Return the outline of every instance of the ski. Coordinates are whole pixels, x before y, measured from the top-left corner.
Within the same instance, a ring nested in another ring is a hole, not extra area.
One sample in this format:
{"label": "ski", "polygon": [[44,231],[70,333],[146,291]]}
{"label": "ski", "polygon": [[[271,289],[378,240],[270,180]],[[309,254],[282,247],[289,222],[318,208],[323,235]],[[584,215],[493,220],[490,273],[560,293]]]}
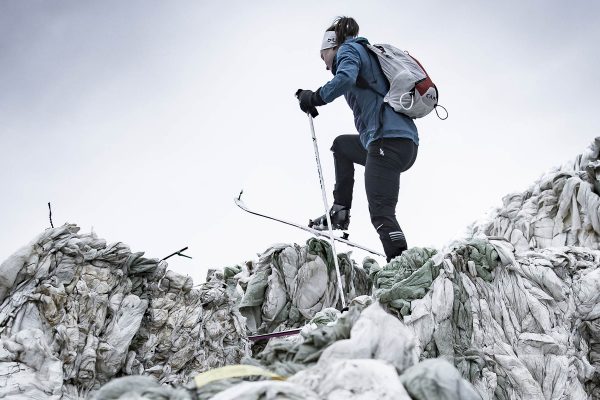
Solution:
{"label": "ski", "polygon": [[[325,239],[329,239],[329,234],[325,231],[320,231],[301,224],[294,223],[283,219],[277,218],[251,210],[245,204],[241,199],[242,191],[240,194],[234,201],[237,206],[248,213],[252,214],[275,221],[291,226],[295,227],[310,233],[315,236],[324,238]],[[384,255],[376,251],[356,243],[350,241],[345,237],[334,236],[334,240],[345,244],[352,247],[360,249],[381,257],[385,257]]]}

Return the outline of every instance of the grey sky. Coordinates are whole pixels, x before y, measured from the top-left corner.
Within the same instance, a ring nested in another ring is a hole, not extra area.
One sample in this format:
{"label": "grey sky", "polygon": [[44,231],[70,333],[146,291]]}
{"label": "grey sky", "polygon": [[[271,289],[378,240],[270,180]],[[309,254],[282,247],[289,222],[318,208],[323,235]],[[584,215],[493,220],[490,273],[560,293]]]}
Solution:
{"label": "grey sky", "polygon": [[[170,266],[199,280],[208,267],[220,267],[249,259],[275,242],[305,242],[306,234],[240,212],[231,200],[243,186],[247,205],[302,223],[323,212],[308,123],[292,95],[297,88],[316,89],[332,77],[317,54],[323,31],[336,15],[351,15],[360,23],[362,36],[406,49],[421,60],[440,89],[440,101],[451,113],[447,122],[432,116],[417,121],[421,140],[418,161],[402,178],[398,218],[411,245],[444,245],[466,225],[500,203],[502,195],[523,189],[548,169],[577,155],[600,133],[598,120],[600,11],[599,3],[586,1],[420,2],[378,1],[279,2],[123,1],[0,1],[0,205],[0,260],[5,258],[48,226],[46,202],[53,201],[55,225],[70,221],[111,241],[122,241],[156,258],[188,245],[194,260],[173,259]],[[350,111],[342,98],[321,109],[315,123],[327,185],[333,188],[333,166],[329,145],[338,134],[355,132]],[[379,241],[369,221],[361,171],[358,167],[350,238],[379,249]]]}

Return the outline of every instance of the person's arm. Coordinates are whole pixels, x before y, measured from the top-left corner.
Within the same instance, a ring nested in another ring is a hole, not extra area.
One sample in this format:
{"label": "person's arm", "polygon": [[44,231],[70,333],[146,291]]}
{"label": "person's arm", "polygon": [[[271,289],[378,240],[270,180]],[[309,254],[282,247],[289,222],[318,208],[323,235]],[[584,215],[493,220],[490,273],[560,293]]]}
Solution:
{"label": "person's arm", "polygon": [[360,56],[358,50],[350,45],[342,45],[339,49],[337,55],[337,66],[334,78],[328,82],[319,89],[319,95],[325,103],[329,103],[346,92],[350,87],[356,83],[360,67]]}

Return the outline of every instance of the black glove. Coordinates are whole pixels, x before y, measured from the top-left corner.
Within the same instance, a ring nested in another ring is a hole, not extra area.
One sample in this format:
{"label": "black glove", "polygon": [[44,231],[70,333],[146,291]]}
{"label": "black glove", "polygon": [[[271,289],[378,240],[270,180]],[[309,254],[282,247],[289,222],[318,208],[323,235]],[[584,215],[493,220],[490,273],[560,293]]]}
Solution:
{"label": "black glove", "polygon": [[321,106],[326,104],[322,99],[319,92],[321,90],[319,89],[315,92],[310,90],[306,90],[298,89],[295,96],[299,99],[300,108],[303,112],[308,113],[314,118],[314,117],[318,116],[318,112],[315,106]]}

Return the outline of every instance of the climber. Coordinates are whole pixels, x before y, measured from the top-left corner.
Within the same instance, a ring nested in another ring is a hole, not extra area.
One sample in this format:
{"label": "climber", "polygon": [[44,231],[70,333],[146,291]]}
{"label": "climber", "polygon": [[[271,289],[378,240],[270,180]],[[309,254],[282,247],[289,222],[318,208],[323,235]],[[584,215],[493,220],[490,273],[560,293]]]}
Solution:
{"label": "climber", "polygon": [[[393,110],[383,99],[389,84],[376,57],[363,45],[368,43],[367,39],[358,36],[359,27],[356,21],[349,17],[338,17],[326,31],[323,38],[320,54],[328,70],[332,71],[334,78],[315,91],[299,89],[296,93],[302,111],[317,117],[316,107],[329,103],[343,94],[354,115],[355,126],[359,134],[340,135],[334,140],[331,148],[334,158],[335,174],[334,203],[330,210],[331,221],[334,229],[346,230],[349,224],[354,182],[354,163],[365,167],[365,185],[371,221],[378,233],[388,262],[407,249],[406,239],[395,215],[399,192],[400,174],[410,168],[416,160],[419,142],[417,129],[412,119]],[[313,229],[327,230],[327,221],[324,215],[311,222]]]}

